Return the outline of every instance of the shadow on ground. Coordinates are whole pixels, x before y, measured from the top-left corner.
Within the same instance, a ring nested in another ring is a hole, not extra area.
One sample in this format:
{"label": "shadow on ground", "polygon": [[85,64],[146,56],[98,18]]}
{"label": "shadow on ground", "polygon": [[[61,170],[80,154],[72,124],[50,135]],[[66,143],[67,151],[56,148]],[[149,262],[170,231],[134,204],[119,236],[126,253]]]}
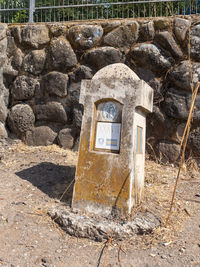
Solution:
{"label": "shadow on ground", "polygon": [[[42,163],[15,173],[17,175],[21,178],[30,182],[46,194],[47,194],[52,198],[60,199],[62,197],[62,201],[64,201],[70,204],[71,204],[72,195],[73,191],[73,187],[75,175],[75,166],[66,166],[56,165],[52,163],[48,162],[42,162]],[[63,197],[62,196],[63,194],[68,187],[68,189],[66,193],[65,193]]]}

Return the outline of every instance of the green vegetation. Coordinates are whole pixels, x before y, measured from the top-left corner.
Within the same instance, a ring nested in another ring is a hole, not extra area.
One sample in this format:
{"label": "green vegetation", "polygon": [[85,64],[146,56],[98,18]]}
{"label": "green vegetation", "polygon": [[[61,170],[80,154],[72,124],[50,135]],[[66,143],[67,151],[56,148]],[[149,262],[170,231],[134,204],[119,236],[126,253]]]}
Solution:
{"label": "green vegetation", "polygon": [[[120,2],[120,0],[72,0],[35,0],[36,4],[36,8],[34,15],[34,21],[36,22],[47,21],[45,22],[58,21],[80,20],[93,19],[123,18],[140,17],[169,16],[179,14],[186,14],[195,13],[199,12],[199,0],[184,0],[180,2],[162,2],[152,3],[148,2],[144,3],[141,3],[140,0],[135,0],[139,3],[135,4],[130,4],[129,0],[121,0],[122,4],[112,4],[115,3]],[[25,8],[25,10],[12,10],[0,12],[0,21],[8,23],[13,23],[28,22],[29,16],[29,0],[0,0],[0,10],[4,9]],[[36,9],[41,6],[49,6],[49,9]],[[63,5],[72,6],[72,7],[59,8]],[[51,6],[57,6],[57,8],[51,8]],[[92,5],[94,6],[86,6],[86,4]]]}

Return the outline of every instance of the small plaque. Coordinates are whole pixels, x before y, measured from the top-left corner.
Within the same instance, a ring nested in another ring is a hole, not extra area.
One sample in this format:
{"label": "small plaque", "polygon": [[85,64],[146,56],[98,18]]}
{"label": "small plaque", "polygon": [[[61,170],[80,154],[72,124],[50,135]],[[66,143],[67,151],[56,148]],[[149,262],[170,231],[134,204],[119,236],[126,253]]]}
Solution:
{"label": "small plaque", "polygon": [[117,110],[116,105],[114,102],[106,102],[103,107],[103,116],[105,120],[114,120],[117,114]]}
{"label": "small plaque", "polygon": [[120,137],[121,127],[121,123],[111,123],[97,122],[96,137],[95,148],[100,149],[114,150],[119,151],[120,145]]}

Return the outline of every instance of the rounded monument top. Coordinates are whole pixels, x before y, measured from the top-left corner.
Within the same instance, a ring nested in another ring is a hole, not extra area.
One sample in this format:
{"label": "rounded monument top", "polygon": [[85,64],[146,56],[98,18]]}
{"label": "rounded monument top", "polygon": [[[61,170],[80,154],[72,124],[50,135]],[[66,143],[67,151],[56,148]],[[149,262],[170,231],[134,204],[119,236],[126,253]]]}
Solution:
{"label": "rounded monument top", "polygon": [[133,80],[140,80],[140,79],[129,67],[122,63],[116,63],[107,66],[101,69],[93,76],[92,80],[101,79],[122,79],[127,79],[129,78]]}

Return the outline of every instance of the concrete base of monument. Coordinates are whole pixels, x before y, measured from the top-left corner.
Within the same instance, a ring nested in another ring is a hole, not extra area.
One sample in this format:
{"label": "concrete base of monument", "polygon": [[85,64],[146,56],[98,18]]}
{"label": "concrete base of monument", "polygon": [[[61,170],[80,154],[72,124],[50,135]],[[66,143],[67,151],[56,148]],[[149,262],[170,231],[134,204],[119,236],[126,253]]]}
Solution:
{"label": "concrete base of monument", "polygon": [[107,240],[111,237],[115,240],[121,240],[126,239],[138,234],[149,234],[154,232],[161,224],[161,220],[153,214],[149,212],[136,216],[133,220],[121,220],[113,218],[107,218],[99,216],[92,214],[81,213],[80,211],[70,209],[70,208],[61,206],[63,207],[57,207],[53,209],[48,212],[52,219],[61,226],[62,229],[72,236],[91,239],[95,241],[101,242]]}

